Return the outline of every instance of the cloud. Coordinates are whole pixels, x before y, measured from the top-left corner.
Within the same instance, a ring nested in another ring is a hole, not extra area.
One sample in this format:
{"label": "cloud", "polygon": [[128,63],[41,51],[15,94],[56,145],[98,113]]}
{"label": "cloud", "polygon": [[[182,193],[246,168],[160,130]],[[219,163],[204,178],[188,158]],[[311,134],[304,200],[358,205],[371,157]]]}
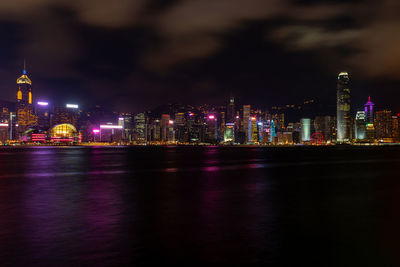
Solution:
{"label": "cloud", "polygon": [[94,26],[107,27],[112,28],[129,26],[138,19],[145,5],[145,0],[115,0],[111,1],[105,0],[81,0],[77,1],[63,0],[2,0],[0,6],[0,13],[3,18],[7,18],[11,20],[20,19],[27,14],[34,14],[50,7],[56,7],[67,8],[71,10],[81,22]]}

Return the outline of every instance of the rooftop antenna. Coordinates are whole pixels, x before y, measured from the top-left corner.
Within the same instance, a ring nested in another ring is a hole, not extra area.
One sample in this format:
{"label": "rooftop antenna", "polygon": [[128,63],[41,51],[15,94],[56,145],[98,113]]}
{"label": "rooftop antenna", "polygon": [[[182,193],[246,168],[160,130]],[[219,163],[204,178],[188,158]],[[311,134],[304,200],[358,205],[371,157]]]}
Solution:
{"label": "rooftop antenna", "polygon": [[24,63],[23,74],[24,74],[28,73],[26,71],[26,61],[24,57]]}

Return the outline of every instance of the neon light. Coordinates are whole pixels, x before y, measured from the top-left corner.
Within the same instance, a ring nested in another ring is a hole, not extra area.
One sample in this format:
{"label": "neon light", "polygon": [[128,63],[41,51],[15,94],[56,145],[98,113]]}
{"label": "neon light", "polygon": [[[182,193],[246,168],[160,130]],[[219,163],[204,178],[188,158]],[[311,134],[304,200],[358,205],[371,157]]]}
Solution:
{"label": "neon light", "polygon": [[9,126],[8,123],[0,123],[0,127],[8,127]]}
{"label": "neon light", "polygon": [[66,107],[69,108],[77,109],[80,107],[76,104],[66,104]]}
{"label": "neon light", "polygon": [[44,102],[40,101],[36,103],[39,105],[42,106],[48,106],[48,102]]}
{"label": "neon light", "polygon": [[120,116],[119,121],[123,121],[125,119],[121,117]]}
{"label": "neon light", "polygon": [[123,126],[121,125],[100,125],[100,128],[103,129],[123,129]]}
{"label": "neon light", "polygon": [[213,115],[209,115],[208,118],[211,119],[215,119],[215,116]]}
{"label": "neon light", "polygon": [[95,133],[99,133],[101,131],[98,129],[93,129],[92,132]]}
{"label": "neon light", "polygon": [[256,120],[256,117],[251,117],[251,120]]}

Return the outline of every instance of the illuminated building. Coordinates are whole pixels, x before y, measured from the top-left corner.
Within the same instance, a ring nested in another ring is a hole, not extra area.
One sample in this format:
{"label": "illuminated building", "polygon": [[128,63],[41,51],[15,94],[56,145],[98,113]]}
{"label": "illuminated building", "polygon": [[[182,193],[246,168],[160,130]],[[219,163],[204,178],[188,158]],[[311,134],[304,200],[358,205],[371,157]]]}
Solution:
{"label": "illuminated building", "polygon": [[310,141],[311,133],[311,119],[307,118],[302,118],[301,121],[301,140],[302,142],[306,142]]}
{"label": "illuminated building", "polygon": [[37,116],[33,113],[32,98],[32,89],[31,87],[32,83],[30,79],[27,75],[27,72],[24,65],[24,68],[22,74],[17,80],[17,103],[16,107],[17,111],[17,122],[18,126],[17,130],[19,139],[21,138],[24,132],[25,132],[29,129],[36,127],[38,125]]}
{"label": "illuminated building", "polygon": [[163,114],[161,117],[160,123],[161,133],[161,141],[166,142],[168,141],[168,135],[169,127],[170,115],[166,114]]}
{"label": "illuminated building", "polygon": [[350,105],[350,100],[349,76],[347,72],[341,72],[338,77],[337,90],[337,143],[349,142],[351,137],[351,128]]}
{"label": "illuminated building", "polygon": [[392,137],[394,142],[399,142],[400,135],[399,130],[400,130],[399,125],[399,117],[397,116],[392,116]]}
{"label": "illuminated building", "polygon": [[365,110],[365,115],[366,123],[370,123],[368,124],[374,123],[374,118],[373,107],[375,104],[370,100],[370,96],[369,95],[367,103],[365,105],[364,112]]}
{"label": "illuminated building", "polygon": [[65,124],[70,124],[77,128],[78,124],[79,112],[79,109],[78,105],[72,104],[68,104],[64,107],[55,107],[53,116],[52,117],[51,121],[51,125]]}
{"label": "illuminated building", "polygon": [[397,135],[393,129],[393,125],[392,112],[389,110],[383,110],[381,111],[377,111],[375,115],[375,124],[374,122],[375,129],[376,139],[381,142],[392,142],[394,137]]}
{"label": "illuminated building", "polygon": [[375,128],[373,123],[367,123],[366,128],[366,139],[371,142],[374,142],[375,140]]}
{"label": "illuminated building", "polygon": [[250,139],[250,143],[255,144],[259,142],[259,135],[258,126],[258,122],[256,117],[252,117],[250,118],[249,133]]}
{"label": "illuminated building", "polygon": [[147,132],[146,117],[145,113],[139,113],[134,117],[135,131],[135,140],[142,143],[147,141]]}
{"label": "illuminated building", "polygon": [[367,123],[366,120],[366,115],[365,111],[358,111],[356,115],[355,128],[355,138],[358,140],[365,140],[366,138],[366,127]]}
{"label": "illuminated building", "polygon": [[47,131],[50,127],[50,116],[49,103],[44,101],[40,101],[36,103],[36,106],[35,111],[38,118],[38,126],[40,130],[42,130]]}
{"label": "illuminated building", "polygon": [[3,143],[5,143],[8,139],[9,134],[8,129],[9,129],[9,125],[8,123],[0,122],[0,144]]}
{"label": "illuminated building", "polygon": [[119,125],[114,125],[110,123],[108,124],[100,125],[100,141],[103,142],[116,142],[118,143],[123,141],[124,135],[124,131],[123,126]]}
{"label": "illuminated building", "polygon": [[233,143],[235,139],[235,123],[226,123],[226,125],[224,133],[224,139],[223,139],[225,143]]}
{"label": "illuminated building", "polygon": [[211,143],[215,143],[218,139],[218,134],[217,119],[215,115],[211,114],[210,113],[207,117],[207,141]]}
{"label": "illuminated building", "polygon": [[61,124],[58,124],[51,128],[50,132],[50,136],[51,142],[60,143],[70,143],[77,142],[78,140],[78,133],[76,129],[73,125],[65,123]]}
{"label": "illuminated building", "polygon": [[334,135],[335,133],[335,129],[336,121],[334,117],[330,116],[316,116],[314,122],[314,128],[315,132],[320,132],[323,136],[325,141],[330,142],[334,140],[336,140]]}
{"label": "illuminated building", "polygon": [[232,95],[229,100],[229,103],[227,107],[227,113],[226,122],[231,123],[233,123],[235,120],[235,107],[234,98]]}
{"label": "illuminated building", "polygon": [[251,141],[251,134],[249,134],[249,130],[251,133],[251,129],[250,124],[251,126],[250,118],[251,106],[249,105],[244,105],[243,108],[243,119],[242,124],[243,122],[242,129],[242,130],[245,134],[245,143]]}

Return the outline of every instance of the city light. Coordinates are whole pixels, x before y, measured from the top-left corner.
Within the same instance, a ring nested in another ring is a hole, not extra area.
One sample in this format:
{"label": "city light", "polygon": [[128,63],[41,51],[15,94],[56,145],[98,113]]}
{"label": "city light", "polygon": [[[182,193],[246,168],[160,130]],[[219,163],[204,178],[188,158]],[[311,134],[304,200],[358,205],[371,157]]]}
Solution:
{"label": "city light", "polygon": [[95,134],[100,132],[100,130],[98,129],[93,129],[92,132],[95,133]]}
{"label": "city light", "polygon": [[77,109],[80,107],[76,104],[66,104],[67,109],[68,108]]}
{"label": "city light", "polygon": [[8,127],[9,126],[8,123],[0,123],[0,127]]}
{"label": "city light", "polygon": [[256,120],[256,117],[251,117],[251,120],[254,120],[252,121]]}
{"label": "city light", "polygon": [[123,121],[124,119],[125,118],[121,117],[120,116],[119,121]]}
{"label": "city light", "polygon": [[48,106],[48,102],[38,101],[40,102],[37,102],[38,105],[43,106]]}
{"label": "city light", "polygon": [[174,124],[174,121],[173,120],[169,120],[169,124]]}
{"label": "city light", "polygon": [[215,116],[213,115],[209,115],[208,118],[211,119],[215,119]]}
{"label": "city light", "polygon": [[100,125],[100,129],[123,129],[123,126],[121,125]]}

